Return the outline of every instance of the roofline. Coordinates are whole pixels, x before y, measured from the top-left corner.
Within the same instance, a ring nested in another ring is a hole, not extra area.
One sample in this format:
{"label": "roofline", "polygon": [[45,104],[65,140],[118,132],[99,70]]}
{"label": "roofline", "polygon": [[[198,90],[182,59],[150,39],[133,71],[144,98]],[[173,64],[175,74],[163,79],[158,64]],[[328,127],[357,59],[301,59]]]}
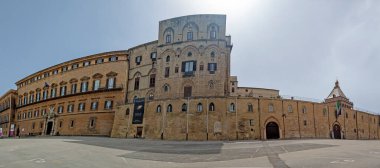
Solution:
{"label": "roofline", "polygon": [[225,14],[194,14],[192,15],[185,15],[171,18],[159,21],[159,23],[174,19],[182,18],[187,17],[202,16],[224,16],[226,19],[227,15]]}
{"label": "roofline", "polygon": [[98,56],[102,55],[115,53],[124,52],[125,52],[126,54],[127,50],[119,50],[115,51],[112,51],[99,53],[86,56],[82,57],[81,57],[67,61],[57,64],[41,70],[27,76],[21,79],[14,83],[17,85],[20,84],[20,83],[28,78],[29,78],[37,74],[52,68],[61,66],[62,65],[72,62],[79,61],[79,60],[89,58]]}
{"label": "roofline", "polygon": [[239,90],[239,88],[252,89],[258,89],[267,90],[278,91],[280,91],[276,89],[262,88],[248,87],[237,87]]}
{"label": "roofline", "polygon": [[132,47],[125,51],[130,52],[128,51],[133,50],[142,46],[149,45],[155,43],[159,44],[158,43],[158,40],[153,40],[155,41],[151,41],[146,43],[140,44],[136,46]]}
{"label": "roofline", "polygon": [[4,98],[8,95],[12,93],[17,94],[17,91],[13,89],[9,89],[7,92],[0,96],[0,100]]}

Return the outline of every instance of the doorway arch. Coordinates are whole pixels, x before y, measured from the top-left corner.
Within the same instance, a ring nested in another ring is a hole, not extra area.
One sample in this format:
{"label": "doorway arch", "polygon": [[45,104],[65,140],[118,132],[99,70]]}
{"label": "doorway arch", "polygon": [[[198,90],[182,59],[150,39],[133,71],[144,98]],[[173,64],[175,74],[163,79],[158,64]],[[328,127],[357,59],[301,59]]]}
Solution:
{"label": "doorway arch", "polygon": [[336,124],[334,124],[333,129],[333,138],[336,139],[341,139],[341,129],[340,125]]}
{"label": "doorway arch", "polygon": [[279,127],[277,123],[273,122],[269,122],[266,126],[266,139],[278,139],[280,138]]}

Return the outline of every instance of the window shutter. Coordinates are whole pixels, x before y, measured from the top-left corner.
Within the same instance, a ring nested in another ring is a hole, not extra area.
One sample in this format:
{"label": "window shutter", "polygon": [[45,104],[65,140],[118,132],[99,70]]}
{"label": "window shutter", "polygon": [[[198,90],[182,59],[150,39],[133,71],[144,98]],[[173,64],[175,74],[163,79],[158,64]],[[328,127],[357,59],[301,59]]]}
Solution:
{"label": "window shutter", "polygon": [[182,62],[181,72],[185,72],[185,70],[186,62]]}
{"label": "window shutter", "polygon": [[113,88],[117,87],[116,86],[116,77],[114,77],[113,80],[114,80],[113,84]]}
{"label": "window shutter", "polygon": [[217,64],[215,62],[215,72],[217,69]]}
{"label": "window shutter", "polygon": [[210,71],[210,63],[208,63],[208,71]]}
{"label": "window shutter", "polygon": [[108,90],[109,86],[109,78],[107,78],[106,83],[106,87]]}
{"label": "window shutter", "polygon": [[193,61],[193,71],[196,71],[196,61]]}

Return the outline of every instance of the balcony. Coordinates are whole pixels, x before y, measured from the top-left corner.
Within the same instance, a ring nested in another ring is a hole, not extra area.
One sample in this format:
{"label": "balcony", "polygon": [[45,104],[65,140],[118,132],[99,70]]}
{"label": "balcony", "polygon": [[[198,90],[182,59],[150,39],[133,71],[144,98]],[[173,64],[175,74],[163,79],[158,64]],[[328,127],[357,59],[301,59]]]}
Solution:
{"label": "balcony", "polygon": [[195,75],[194,71],[190,71],[188,72],[184,72],[183,77],[191,77],[195,76]]}
{"label": "balcony", "polygon": [[26,107],[27,106],[39,103],[46,102],[52,100],[60,99],[61,98],[66,98],[81,95],[91,94],[95,93],[108,92],[115,91],[119,91],[123,89],[123,85],[117,85],[113,88],[110,88],[102,87],[97,90],[92,90],[84,92],[78,92],[73,94],[69,93],[63,96],[58,96],[51,98],[46,99],[44,100],[36,101],[32,103],[22,105],[18,105],[16,108]]}

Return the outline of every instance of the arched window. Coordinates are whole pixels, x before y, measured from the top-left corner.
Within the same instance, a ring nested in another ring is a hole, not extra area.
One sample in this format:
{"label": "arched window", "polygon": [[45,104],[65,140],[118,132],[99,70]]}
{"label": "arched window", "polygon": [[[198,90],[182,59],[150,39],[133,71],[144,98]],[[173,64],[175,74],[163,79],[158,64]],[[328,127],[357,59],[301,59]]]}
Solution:
{"label": "arched window", "polygon": [[236,89],[232,88],[232,92],[236,91],[234,90]]}
{"label": "arched window", "polygon": [[210,35],[210,39],[216,39],[216,33],[217,35],[216,30],[215,26],[212,26],[211,28]]}
{"label": "arched window", "polygon": [[307,112],[307,109],[304,105],[302,111],[304,114]]}
{"label": "arched window", "polygon": [[185,102],[182,106],[182,112],[186,112],[187,110],[187,104]]}
{"label": "arched window", "polygon": [[164,86],[164,92],[168,92],[170,88],[169,87],[166,83]]}
{"label": "arched window", "polygon": [[169,54],[166,58],[166,62],[170,62],[170,57]]}
{"label": "arched window", "polygon": [[231,103],[229,107],[229,111],[231,112],[235,112],[235,104],[233,103]]}
{"label": "arched window", "polygon": [[156,112],[159,113],[161,112],[161,106],[159,104],[156,109]]}
{"label": "arched window", "polygon": [[270,103],[268,109],[269,112],[274,112],[274,107],[272,103]]}
{"label": "arched window", "polygon": [[209,111],[215,111],[215,107],[214,103],[210,103],[209,106]]}
{"label": "arched window", "polygon": [[289,113],[293,112],[292,105],[288,105],[288,111]]}
{"label": "arched window", "polygon": [[210,55],[211,57],[215,57],[215,52],[213,50]]}
{"label": "arched window", "polygon": [[198,103],[197,106],[197,110],[198,112],[202,112],[203,111],[203,107],[201,103]]}
{"label": "arched window", "polygon": [[167,107],[167,112],[172,112],[172,105],[170,103]]}
{"label": "arched window", "polygon": [[126,110],[126,115],[129,115],[130,113],[130,109],[128,107]]}
{"label": "arched window", "polygon": [[253,112],[253,106],[250,102],[248,105],[248,112]]}

